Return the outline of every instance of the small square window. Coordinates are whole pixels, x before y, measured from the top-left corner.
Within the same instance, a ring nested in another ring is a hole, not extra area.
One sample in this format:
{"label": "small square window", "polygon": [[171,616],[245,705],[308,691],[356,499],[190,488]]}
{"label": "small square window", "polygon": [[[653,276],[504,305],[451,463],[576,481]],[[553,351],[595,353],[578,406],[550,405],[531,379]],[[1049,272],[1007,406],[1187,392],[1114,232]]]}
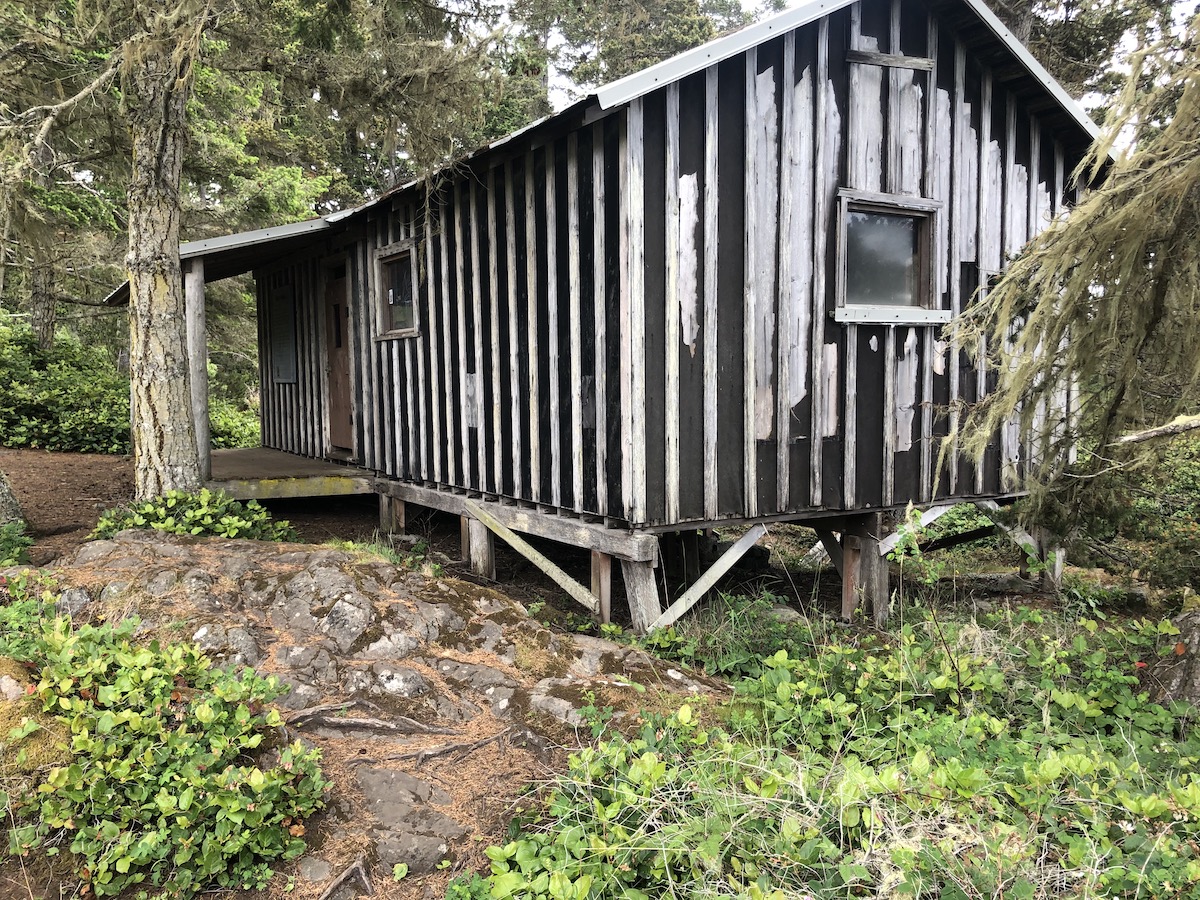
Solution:
{"label": "small square window", "polygon": [[846,303],[898,306],[923,306],[918,275],[922,266],[920,240],[922,221],[919,216],[852,208],[847,212],[846,231]]}
{"label": "small square window", "polygon": [[949,312],[939,309],[932,278],[932,238],[934,218],[940,205],[937,201],[907,196],[870,194],[845,190],[840,193],[839,235],[841,248],[838,277],[838,300],[835,318],[840,322],[933,323],[949,321]]}
{"label": "small square window", "polygon": [[395,245],[381,249],[377,254],[379,283],[378,306],[381,337],[392,337],[416,335],[419,325],[416,300],[418,294],[415,259],[412,244],[400,246]]}

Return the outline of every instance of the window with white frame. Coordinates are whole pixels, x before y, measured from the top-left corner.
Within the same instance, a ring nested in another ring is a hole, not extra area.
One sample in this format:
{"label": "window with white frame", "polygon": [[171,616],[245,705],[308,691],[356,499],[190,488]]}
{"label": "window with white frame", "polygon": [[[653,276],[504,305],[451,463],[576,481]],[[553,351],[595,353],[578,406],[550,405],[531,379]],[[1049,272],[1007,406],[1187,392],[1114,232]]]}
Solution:
{"label": "window with white frame", "polygon": [[932,258],[934,226],[940,203],[923,198],[842,190],[839,194],[839,256],[837,321],[933,323],[948,321],[951,313],[938,307],[940,298],[935,295]]}
{"label": "window with white frame", "polygon": [[385,247],[377,251],[378,307],[380,336],[385,338],[413,336],[419,333],[417,263],[414,244],[410,241]]}

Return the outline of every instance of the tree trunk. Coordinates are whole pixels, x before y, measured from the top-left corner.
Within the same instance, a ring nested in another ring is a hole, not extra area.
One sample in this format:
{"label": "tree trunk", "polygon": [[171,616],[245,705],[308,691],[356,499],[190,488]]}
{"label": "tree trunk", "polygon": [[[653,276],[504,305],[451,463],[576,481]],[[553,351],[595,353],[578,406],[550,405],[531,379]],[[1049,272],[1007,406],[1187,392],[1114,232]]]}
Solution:
{"label": "tree trunk", "polygon": [[131,181],[128,189],[129,239],[126,261],[130,285],[130,343],[131,417],[136,493],[141,500],[172,490],[195,490],[202,486],[190,393],[184,296],[179,251],[180,188],[186,132],[186,107],[193,85],[193,70],[204,6],[200,3],[191,24],[144,37],[131,50],[123,81],[133,149]]}
{"label": "tree trunk", "polygon": [[10,484],[5,474],[0,471],[0,525],[22,521],[23,517],[19,504],[13,492]]}
{"label": "tree trunk", "polygon": [[57,317],[57,306],[54,295],[54,280],[52,268],[49,264],[35,260],[32,264],[29,273],[29,304],[30,324],[39,349],[48,350],[53,346]]}

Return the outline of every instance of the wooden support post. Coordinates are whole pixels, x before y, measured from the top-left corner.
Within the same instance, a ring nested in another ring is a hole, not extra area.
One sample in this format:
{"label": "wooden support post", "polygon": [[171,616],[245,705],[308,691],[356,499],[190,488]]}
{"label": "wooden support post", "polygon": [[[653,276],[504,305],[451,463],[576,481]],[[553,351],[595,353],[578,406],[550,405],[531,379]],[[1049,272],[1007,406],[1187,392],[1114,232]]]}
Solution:
{"label": "wooden support post", "polygon": [[469,528],[470,516],[466,515],[460,515],[460,558],[463,563],[469,564],[470,560],[470,530]]}
{"label": "wooden support post", "polygon": [[491,532],[485,524],[476,519],[468,519],[468,533],[469,563],[472,571],[476,574],[493,581],[496,577],[494,540]]}
{"label": "wooden support post", "polygon": [[766,528],[759,524],[754,526],[737,542],[725,552],[722,556],[707,572],[664,612],[649,623],[648,629],[668,627],[700,600],[716,583],[731,568],[766,534]]}
{"label": "wooden support post", "polygon": [[690,587],[701,577],[700,558],[700,535],[698,531],[693,530],[682,533],[681,537],[683,556],[684,584]]}
{"label": "wooden support post", "polygon": [[890,610],[890,589],[886,559],[880,553],[879,544],[882,536],[883,522],[881,513],[870,513],[848,519],[842,542],[843,562],[842,617],[846,622],[852,619],[861,599],[865,599],[873,613],[876,624],[882,626],[886,623]]}
{"label": "wooden support post", "polygon": [[612,557],[602,552],[593,550],[591,554],[591,592],[597,599],[599,606],[599,618],[602,623],[607,623],[611,621],[611,597]]}
{"label": "wooden support post", "polygon": [[994,501],[985,500],[975,502],[975,506],[992,520],[1023,552],[1019,565],[1022,577],[1028,578],[1032,576],[1031,563],[1037,563],[1041,573],[1041,585],[1044,590],[1053,591],[1060,587],[1065,561],[1065,554],[1056,537],[1044,529],[1034,528],[1032,532],[1027,532],[1019,526],[1003,522],[998,514],[1000,507]]}
{"label": "wooden support post", "polygon": [[204,262],[202,258],[195,258],[187,262],[184,273],[185,319],[191,398],[200,471],[201,483],[207,482],[211,477],[211,445],[208,400],[208,384],[204,274]]}
{"label": "wooden support post", "polygon": [[861,585],[863,596],[870,605],[876,625],[880,627],[885,626],[889,616],[891,599],[887,558],[880,552],[879,546],[884,530],[882,513],[873,513],[864,517],[863,530],[860,535],[862,554],[860,563],[861,571]]}
{"label": "wooden support post", "polygon": [[841,542],[843,559],[842,576],[842,594],[841,617],[844,622],[851,622],[859,603],[859,580],[861,576],[861,542],[856,535],[845,533]]}
{"label": "wooden support post", "polygon": [[406,528],[406,510],[404,501],[381,493],[379,497],[380,511],[380,530],[385,534],[405,533]]}
{"label": "wooden support post", "polygon": [[651,563],[622,560],[622,572],[631,614],[631,625],[635,633],[644,634],[649,630],[650,624],[657,619],[661,611],[661,601],[654,567]]}

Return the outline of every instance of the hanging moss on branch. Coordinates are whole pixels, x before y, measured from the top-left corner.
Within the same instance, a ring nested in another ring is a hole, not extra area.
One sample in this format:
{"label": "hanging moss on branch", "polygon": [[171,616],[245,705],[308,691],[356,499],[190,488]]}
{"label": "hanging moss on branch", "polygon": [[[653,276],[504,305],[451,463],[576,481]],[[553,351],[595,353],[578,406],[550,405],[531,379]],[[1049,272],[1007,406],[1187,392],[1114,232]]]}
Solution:
{"label": "hanging moss on branch", "polygon": [[[961,430],[949,438],[978,459],[1001,424],[1016,416],[1032,440],[1029,516],[1067,531],[1078,526],[1084,494],[1111,472],[1132,470],[1152,459],[1158,446],[1176,432],[1168,428],[1146,440],[1121,440],[1128,432],[1148,432],[1200,408],[1200,21],[1195,18],[1181,35],[1173,35],[1137,54],[1108,126],[1074,175],[1080,183],[1096,185],[1067,216],[1058,220],[1028,245],[1000,282],[953,327],[958,347],[972,349],[986,341],[999,384],[987,400],[967,412]],[[1076,398],[1069,419],[1063,407],[1062,393],[1068,384]],[[1115,153],[1118,141],[1131,149]]]}

